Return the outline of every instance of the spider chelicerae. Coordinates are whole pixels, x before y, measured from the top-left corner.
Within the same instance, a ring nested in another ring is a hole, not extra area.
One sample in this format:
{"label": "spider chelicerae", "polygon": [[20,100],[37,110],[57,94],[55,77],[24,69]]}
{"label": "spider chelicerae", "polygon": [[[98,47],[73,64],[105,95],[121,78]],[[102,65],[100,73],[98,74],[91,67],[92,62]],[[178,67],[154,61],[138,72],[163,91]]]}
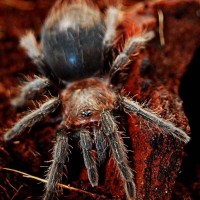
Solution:
{"label": "spider chelicerae", "polygon": [[[98,186],[98,173],[96,161],[102,162],[105,158],[105,149],[109,146],[124,184],[125,191],[128,199],[136,199],[136,188],[132,171],[128,164],[126,149],[123,142],[113,110],[121,109],[128,113],[135,115],[153,124],[165,132],[170,134],[179,140],[185,143],[189,142],[189,136],[182,130],[178,128],[172,123],[161,118],[154,113],[140,105],[129,97],[124,96],[116,86],[111,82],[117,73],[121,74],[130,61],[130,58],[136,58],[138,53],[145,45],[150,40],[154,37],[154,32],[150,31],[140,35],[130,37],[122,50],[113,60],[110,65],[109,70],[105,68],[107,61],[107,56],[113,49],[115,39],[117,34],[116,29],[121,18],[121,12],[115,7],[109,6],[104,15],[94,4],[76,0],[72,4],[65,1],[57,1],[48,16],[42,28],[41,43],[38,44],[34,35],[31,31],[21,38],[21,45],[36,65],[42,74],[42,77],[37,77],[22,88],[21,95],[12,102],[16,106],[23,106],[27,100],[33,99],[36,95],[41,94],[50,87],[55,87],[59,95],[55,97],[51,97],[37,109],[26,115],[9,130],[5,134],[4,139],[7,141],[24,132],[27,128],[31,128],[34,124],[41,121],[49,114],[54,112],[61,103],[62,107],[62,120],[56,132],[56,142],[54,147],[52,164],[49,168],[47,176],[47,181],[43,198],[45,200],[53,199],[56,195],[56,191],[57,183],[61,181],[63,169],[65,165],[66,160],[69,155],[69,139],[78,136],[89,180],[92,186]],[[94,144],[97,153],[97,157],[92,153]]]}

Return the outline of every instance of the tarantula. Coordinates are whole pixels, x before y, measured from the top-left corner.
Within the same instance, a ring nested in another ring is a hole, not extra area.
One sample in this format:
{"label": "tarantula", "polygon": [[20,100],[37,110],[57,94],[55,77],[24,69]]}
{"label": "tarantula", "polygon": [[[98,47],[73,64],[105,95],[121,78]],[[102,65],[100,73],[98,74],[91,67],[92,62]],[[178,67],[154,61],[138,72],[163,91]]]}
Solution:
{"label": "tarantula", "polygon": [[[33,33],[29,31],[26,35],[21,38],[21,45],[26,51],[28,55],[36,65],[43,76],[37,77],[23,87],[20,97],[19,97],[12,102],[17,106],[22,106],[27,100],[32,99],[38,94],[42,94],[48,88],[52,86],[58,91],[58,97],[51,97],[37,109],[26,115],[9,130],[5,134],[4,139],[7,141],[24,132],[27,128],[31,128],[34,124],[41,121],[49,114],[54,112],[61,103],[62,107],[62,120],[56,132],[56,143],[54,147],[52,164],[49,168],[47,178],[46,189],[43,198],[45,200],[53,199],[56,195],[57,182],[61,181],[63,169],[66,159],[69,155],[69,139],[78,136],[89,180],[92,186],[98,185],[98,174],[96,160],[103,161],[105,158],[105,149],[109,146],[122,178],[124,182],[125,191],[128,199],[136,199],[136,187],[133,178],[132,169],[128,166],[126,151],[115,117],[112,111],[121,108],[126,112],[133,114],[151,123],[185,143],[189,142],[189,136],[182,130],[178,128],[173,124],[159,117],[155,114],[130,98],[123,96],[118,88],[114,86],[111,82],[116,73],[121,73],[132,57],[136,57],[145,44],[154,37],[154,32],[150,31],[138,36],[132,36],[125,44],[123,49],[113,60],[108,71],[105,67],[106,60],[108,53],[112,51],[116,34],[116,30],[121,14],[117,8],[112,6],[108,7],[105,16],[94,4],[77,0],[72,3],[68,3],[65,1],[57,1],[48,16],[43,26],[41,36],[41,43],[38,44]],[[92,152],[93,148],[94,143],[97,154],[97,159]]]}

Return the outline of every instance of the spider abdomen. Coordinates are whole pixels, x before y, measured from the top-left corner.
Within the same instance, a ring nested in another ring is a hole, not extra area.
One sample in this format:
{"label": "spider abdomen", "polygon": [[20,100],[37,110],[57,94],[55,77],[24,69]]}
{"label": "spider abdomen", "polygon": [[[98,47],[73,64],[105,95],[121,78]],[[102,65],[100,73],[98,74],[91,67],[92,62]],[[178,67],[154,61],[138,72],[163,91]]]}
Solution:
{"label": "spider abdomen", "polygon": [[42,40],[41,40],[44,56],[47,63],[51,68],[54,73],[60,78],[66,81],[73,81],[89,77],[95,75],[102,70],[103,64],[103,50],[102,46],[104,34],[104,22],[103,18],[98,9],[92,8],[85,4],[72,4],[64,7],[55,14],[51,15],[47,19],[42,32]]}

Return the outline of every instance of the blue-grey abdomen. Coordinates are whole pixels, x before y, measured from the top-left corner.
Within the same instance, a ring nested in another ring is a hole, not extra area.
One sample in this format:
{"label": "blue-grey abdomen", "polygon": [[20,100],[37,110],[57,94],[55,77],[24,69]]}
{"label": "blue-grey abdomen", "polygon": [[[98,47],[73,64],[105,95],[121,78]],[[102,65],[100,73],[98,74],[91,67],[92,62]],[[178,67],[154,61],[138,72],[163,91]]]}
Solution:
{"label": "blue-grey abdomen", "polygon": [[50,26],[49,23],[51,22],[46,23],[43,28],[42,33],[42,40],[41,40],[43,52],[45,60],[55,74],[60,78],[67,81],[72,81],[90,77],[96,74],[102,70],[103,64],[103,52],[102,43],[105,29],[103,20],[100,13],[88,10],[92,8],[86,7],[84,13],[80,5],[76,5],[76,6],[67,11],[66,15],[61,16],[61,19],[54,20]]}

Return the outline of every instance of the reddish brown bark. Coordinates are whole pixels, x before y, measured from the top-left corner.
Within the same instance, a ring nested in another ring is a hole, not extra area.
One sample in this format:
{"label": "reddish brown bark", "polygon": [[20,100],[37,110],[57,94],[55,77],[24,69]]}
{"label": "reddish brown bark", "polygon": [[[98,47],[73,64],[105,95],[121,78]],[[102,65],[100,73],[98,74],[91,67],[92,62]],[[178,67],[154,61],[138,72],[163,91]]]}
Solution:
{"label": "reddish brown bark", "polygon": [[[144,29],[152,29],[156,31],[156,38],[148,44],[147,50],[143,51],[138,60],[131,66],[131,70],[127,81],[124,85],[125,93],[132,96],[140,102],[149,101],[148,106],[153,109],[165,119],[169,119],[185,131],[189,132],[188,120],[186,119],[179,93],[180,82],[190,63],[196,50],[200,45],[200,6],[199,1],[189,0],[175,0],[171,1],[164,0],[160,1],[151,1],[147,3],[142,2],[131,8],[132,2],[128,2],[127,20],[118,28],[123,28],[125,35],[130,35],[134,32],[139,32]],[[125,139],[128,149],[133,151],[133,153],[128,153],[131,168],[134,170],[135,180],[137,187],[138,199],[170,199],[173,191],[177,176],[181,169],[182,160],[185,156],[183,144],[140,119],[133,117],[128,117],[128,124],[125,125],[128,130],[131,139]],[[11,126],[15,122],[23,115],[20,113],[28,108],[17,110],[10,106],[10,100],[17,95],[19,91],[17,90],[19,74],[31,75],[38,73],[35,67],[26,57],[23,52],[18,46],[18,41],[21,35],[28,29],[33,29],[39,37],[40,29],[45,16],[52,5],[53,1],[49,3],[42,1],[37,1],[37,3],[30,2],[26,4],[7,4],[0,2],[0,39],[1,43],[0,48],[1,53],[0,66],[0,132],[3,137],[6,128]],[[45,161],[50,160],[51,156],[50,149],[52,149],[54,137],[54,131],[57,124],[49,123],[47,118],[46,121],[37,125],[26,136],[26,134],[9,143],[4,143],[2,137],[0,146],[0,168],[8,167],[32,174],[39,177],[43,177],[45,170],[39,166],[49,165]],[[71,160],[69,164],[69,181],[63,180],[64,183],[69,183],[73,186],[97,194],[95,199],[125,199],[123,185],[117,172],[112,158],[107,161],[106,166],[100,169],[100,185],[93,188],[90,186],[79,150],[74,147],[72,151]],[[43,185],[32,179],[25,179],[20,175],[15,173],[2,170],[0,173],[0,199],[11,199],[14,195],[16,199],[25,199],[29,197],[34,200],[43,194]],[[181,186],[185,183],[179,182],[176,188],[178,192],[174,195],[177,199],[183,196],[191,200],[194,196],[192,192],[198,189],[198,181],[193,188],[193,190]],[[164,18],[164,33],[165,45],[161,47],[159,33],[158,10],[162,11]],[[86,199],[92,198],[85,194],[65,190],[64,193],[69,199]]]}

